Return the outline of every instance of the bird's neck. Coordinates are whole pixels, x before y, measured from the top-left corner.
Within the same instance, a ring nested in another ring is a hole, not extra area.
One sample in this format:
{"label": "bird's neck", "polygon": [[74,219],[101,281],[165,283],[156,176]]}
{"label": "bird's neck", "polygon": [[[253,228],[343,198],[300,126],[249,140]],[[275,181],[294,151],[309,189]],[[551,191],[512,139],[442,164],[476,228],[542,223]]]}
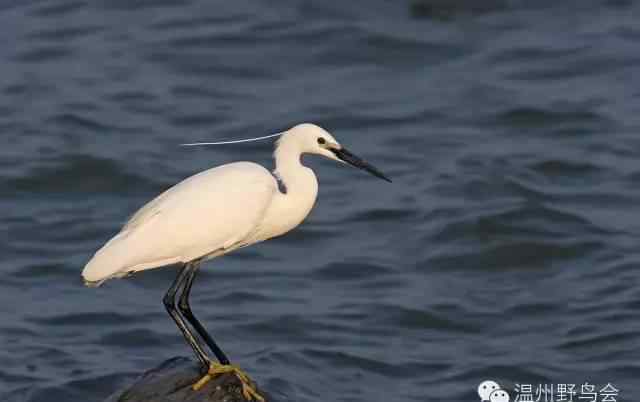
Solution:
{"label": "bird's neck", "polygon": [[[280,234],[284,233],[301,223],[311,210],[316,200],[318,189],[318,183],[315,175],[312,170],[302,165],[300,150],[296,148],[296,144],[280,143],[274,154],[276,167],[274,173],[282,183],[281,190],[277,195],[269,213],[273,219],[277,216],[278,222],[276,231]],[[275,224],[275,219],[271,221]]]}
{"label": "bird's neck", "polygon": [[317,194],[318,186],[316,177],[312,170],[302,165],[301,160],[302,153],[297,147],[295,143],[281,143],[276,149],[274,155],[276,165],[274,173],[279,179],[284,186],[281,190],[284,195],[295,198],[301,202],[300,198],[311,198],[314,202]]}

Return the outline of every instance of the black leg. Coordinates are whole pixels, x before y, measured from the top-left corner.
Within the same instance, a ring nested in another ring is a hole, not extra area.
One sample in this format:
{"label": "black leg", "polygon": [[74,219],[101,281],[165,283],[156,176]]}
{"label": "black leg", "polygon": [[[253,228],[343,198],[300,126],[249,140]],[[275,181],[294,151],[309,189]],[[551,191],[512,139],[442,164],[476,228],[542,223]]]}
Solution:
{"label": "black leg", "polygon": [[185,284],[181,295],[179,299],[178,306],[182,314],[204,340],[215,355],[221,364],[225,365],[229,364],[229,360],[213,339],[192,312],[189,302],[189,297],[191,289],[199,267],[197,262],[192,262],[187,265],[186,283]]}
{"label": "black leg", "polygon": [[188,264],[181,268],[175,280],[163,298],[163,302],[168,312],[192,348],[198,359],[201,363],[203,367],[208,368],[209,362],[206,356],[198,342],[189,329],[182,318],[178,313],[175,306],[175,296],[177,291],[188,276],[190,264],[189,266]]}

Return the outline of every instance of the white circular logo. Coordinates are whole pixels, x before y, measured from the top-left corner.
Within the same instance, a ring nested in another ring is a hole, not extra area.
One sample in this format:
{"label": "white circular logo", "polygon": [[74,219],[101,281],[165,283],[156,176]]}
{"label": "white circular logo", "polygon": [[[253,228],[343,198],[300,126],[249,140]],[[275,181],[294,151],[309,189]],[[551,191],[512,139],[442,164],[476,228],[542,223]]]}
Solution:
{"label": "white circular logo", "polygon": [[500,389],[500,387],[498,383],[494,381],[488,380],[486,380],[481,383],[478,387],[478,394],[480,397],[481,401],[490,401],[490,396],[493,391]]}
{"label": "white circular logo", "polygon": [[489,397],[489,401],[492,402],[509,402],[510,397],[508,393],[505,390],[499,389],[492,392]]}
{"label": "white circular logo", "polygon": [[496,382],[491,380],[485,380],[478,386],[477,391],[481,401],[486,402],[509,402],[510,397],[507,391],[502,389],[500,385]]}

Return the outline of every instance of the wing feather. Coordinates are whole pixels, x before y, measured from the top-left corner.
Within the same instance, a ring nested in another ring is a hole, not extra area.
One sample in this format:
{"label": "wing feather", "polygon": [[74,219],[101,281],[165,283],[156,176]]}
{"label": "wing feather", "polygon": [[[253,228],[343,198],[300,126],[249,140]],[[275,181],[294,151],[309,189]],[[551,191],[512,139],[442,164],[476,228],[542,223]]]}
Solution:
{"label": "wing feather", "polygon": [[277,184],[271,174],[260,165],[247,162],[238,162],[207,170],[186,179],[158,196],[132,215],[119,233],[96,252],[83,271],[83,277],[90,282],[98,282],[110,277],[121,276],[130,272],[142,270],[177,262],[185,262],[205,256],[213,257],[224,253],[247,238],[259,225],[277,189]]}

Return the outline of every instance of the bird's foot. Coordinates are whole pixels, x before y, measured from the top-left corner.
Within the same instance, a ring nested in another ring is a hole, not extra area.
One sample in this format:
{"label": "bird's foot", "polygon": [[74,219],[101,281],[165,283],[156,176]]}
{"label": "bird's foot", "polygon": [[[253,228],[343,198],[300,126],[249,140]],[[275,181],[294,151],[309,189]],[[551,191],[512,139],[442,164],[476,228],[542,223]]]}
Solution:
{"label": "bird's foot", "polygon": [[242,385],[242,393],[246,400],[251,401],[255,400],[259,402],[265,402],[265,400],[257,391],[253,382],[238,366],[230,364],[225,365],[215,362],[210,362],[210,366],[208,372],[197,382],[191,387],[196,391],[203,387],[208,382],[216,377],[225,373],[234,373]]}

